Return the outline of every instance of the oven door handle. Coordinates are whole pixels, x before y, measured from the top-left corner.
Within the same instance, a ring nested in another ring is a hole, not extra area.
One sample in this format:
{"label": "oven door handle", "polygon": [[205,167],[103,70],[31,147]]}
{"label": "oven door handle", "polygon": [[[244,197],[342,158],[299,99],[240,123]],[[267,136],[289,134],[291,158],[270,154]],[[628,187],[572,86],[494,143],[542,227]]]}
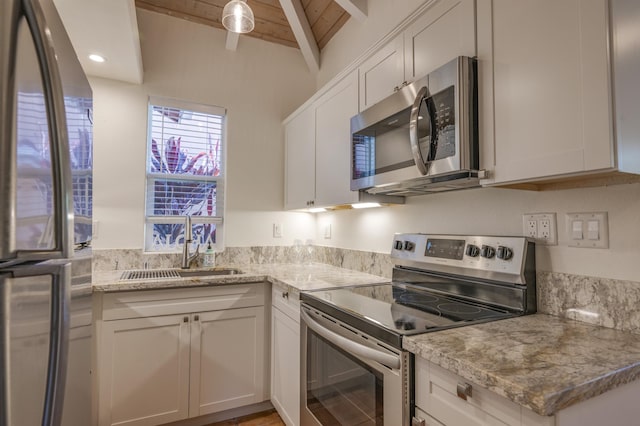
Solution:
{"label": "oven door handle", "polygon": [[399,369],[401,365],[400,357],[389,354],[355,342],[347,338],[324,327],[313,319],[301,308],[301,317],[307,326],[319,335],[342,349],[360,357],[377,362],[393,369]]}

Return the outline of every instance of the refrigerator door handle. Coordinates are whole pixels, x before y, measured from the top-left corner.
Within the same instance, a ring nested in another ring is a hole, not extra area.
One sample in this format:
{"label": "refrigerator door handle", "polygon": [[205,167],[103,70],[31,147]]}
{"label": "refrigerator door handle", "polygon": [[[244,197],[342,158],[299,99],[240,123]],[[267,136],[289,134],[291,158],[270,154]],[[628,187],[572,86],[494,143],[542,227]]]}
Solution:
{"label": "refrigerator door handle", "polygon": [[53,175],[54,202],[55,208],[54,218],[55,240],[55,252],[30,251],[19,257],[26,259],[38,259],[56,257],[71,258],[73,254],[73,198],[68,136],[65,111],[63,88],[54,43],[42,9],[39,1],[29,0],[22,0],[23,12],[31,32],[36,50],[40,63],[50,132],[52,140],[52,150],[51,155]]}
{"label": "refrigerator door handle", "polygon": [[65,391],[69,338],[69,315],[71,280],[71,264],[69,263],[60,268],[53,276],[51,291],[51,307],[50,338],[46,386],[42,420],[42,426],[61,426],[62,412]]}

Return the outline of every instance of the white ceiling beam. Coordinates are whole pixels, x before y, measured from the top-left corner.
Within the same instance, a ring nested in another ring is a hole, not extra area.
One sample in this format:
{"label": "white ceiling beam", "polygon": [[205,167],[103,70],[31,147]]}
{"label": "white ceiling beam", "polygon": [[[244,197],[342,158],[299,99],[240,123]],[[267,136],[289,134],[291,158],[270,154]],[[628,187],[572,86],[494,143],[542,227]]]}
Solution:
{"label": "white ceiling beam", "polygon": [[309,68],[313,73],[317,73],[320,68],[320,52],[309,23],[300,0],[279,0],[282,8],[288,21],[305,60]]}
{"label": "white ceiling beam", "polygon": [[367,19],[367,0],[335,0],[344,10],[357,20],[361,22]]}
{"label": "white ceiling beam", "polygon": [[231,31],[227,31],[225,45],[226,49],[232,51],[236,51],[237,49],[239,38],[239,33],[236,33]]}

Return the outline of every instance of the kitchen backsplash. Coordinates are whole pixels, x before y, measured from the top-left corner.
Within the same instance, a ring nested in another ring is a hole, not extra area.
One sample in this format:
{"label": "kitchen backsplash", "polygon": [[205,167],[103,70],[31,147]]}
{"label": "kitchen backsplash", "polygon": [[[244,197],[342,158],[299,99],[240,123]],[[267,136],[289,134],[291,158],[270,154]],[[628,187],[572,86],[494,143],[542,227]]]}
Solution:
{"label": "kitchen backsplash", "polygon": [[[602,326],[640,333],[640,282],[609,279],[553,272],[537,271],[538,311],[540,312]],[[393,265],[390,255],[386,254],[319,246],[294,246],[230,247],[216,254],[216,265],[262,264],[273,263],[301,263],[316,262],[390,278]],[[153,254],[145,253],[141,250],[128,249],[98,250],[93,249],[93,267],[94,271],[138,269],[172,268],[180,264],[181,254]]]}

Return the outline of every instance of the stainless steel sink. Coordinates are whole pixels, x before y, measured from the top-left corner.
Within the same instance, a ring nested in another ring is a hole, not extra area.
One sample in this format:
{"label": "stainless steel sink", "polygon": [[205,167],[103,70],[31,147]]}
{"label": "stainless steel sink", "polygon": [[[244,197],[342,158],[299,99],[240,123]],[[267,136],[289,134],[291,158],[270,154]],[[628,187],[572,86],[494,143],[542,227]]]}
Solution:
{"label": "stainless steel sink", "polygon": [[176,273],[181,277],[185,278],[190,277],[203,277],[207,276],[230,275],[234,275],[244,273],[240,270],[235,268],[220,268],[222,269],[200,270],[181,270]]}
{"label": "stainless steel sink", "polygon": [[199,277],[242,274],[244,272],[239,269],[233,268],[216,268],[218,269],[200,270],[177,270],[173,269],[169,270],[137,270],[125,271],[119,280],[123,281],[158,279],[186,278],[193,277]]}

